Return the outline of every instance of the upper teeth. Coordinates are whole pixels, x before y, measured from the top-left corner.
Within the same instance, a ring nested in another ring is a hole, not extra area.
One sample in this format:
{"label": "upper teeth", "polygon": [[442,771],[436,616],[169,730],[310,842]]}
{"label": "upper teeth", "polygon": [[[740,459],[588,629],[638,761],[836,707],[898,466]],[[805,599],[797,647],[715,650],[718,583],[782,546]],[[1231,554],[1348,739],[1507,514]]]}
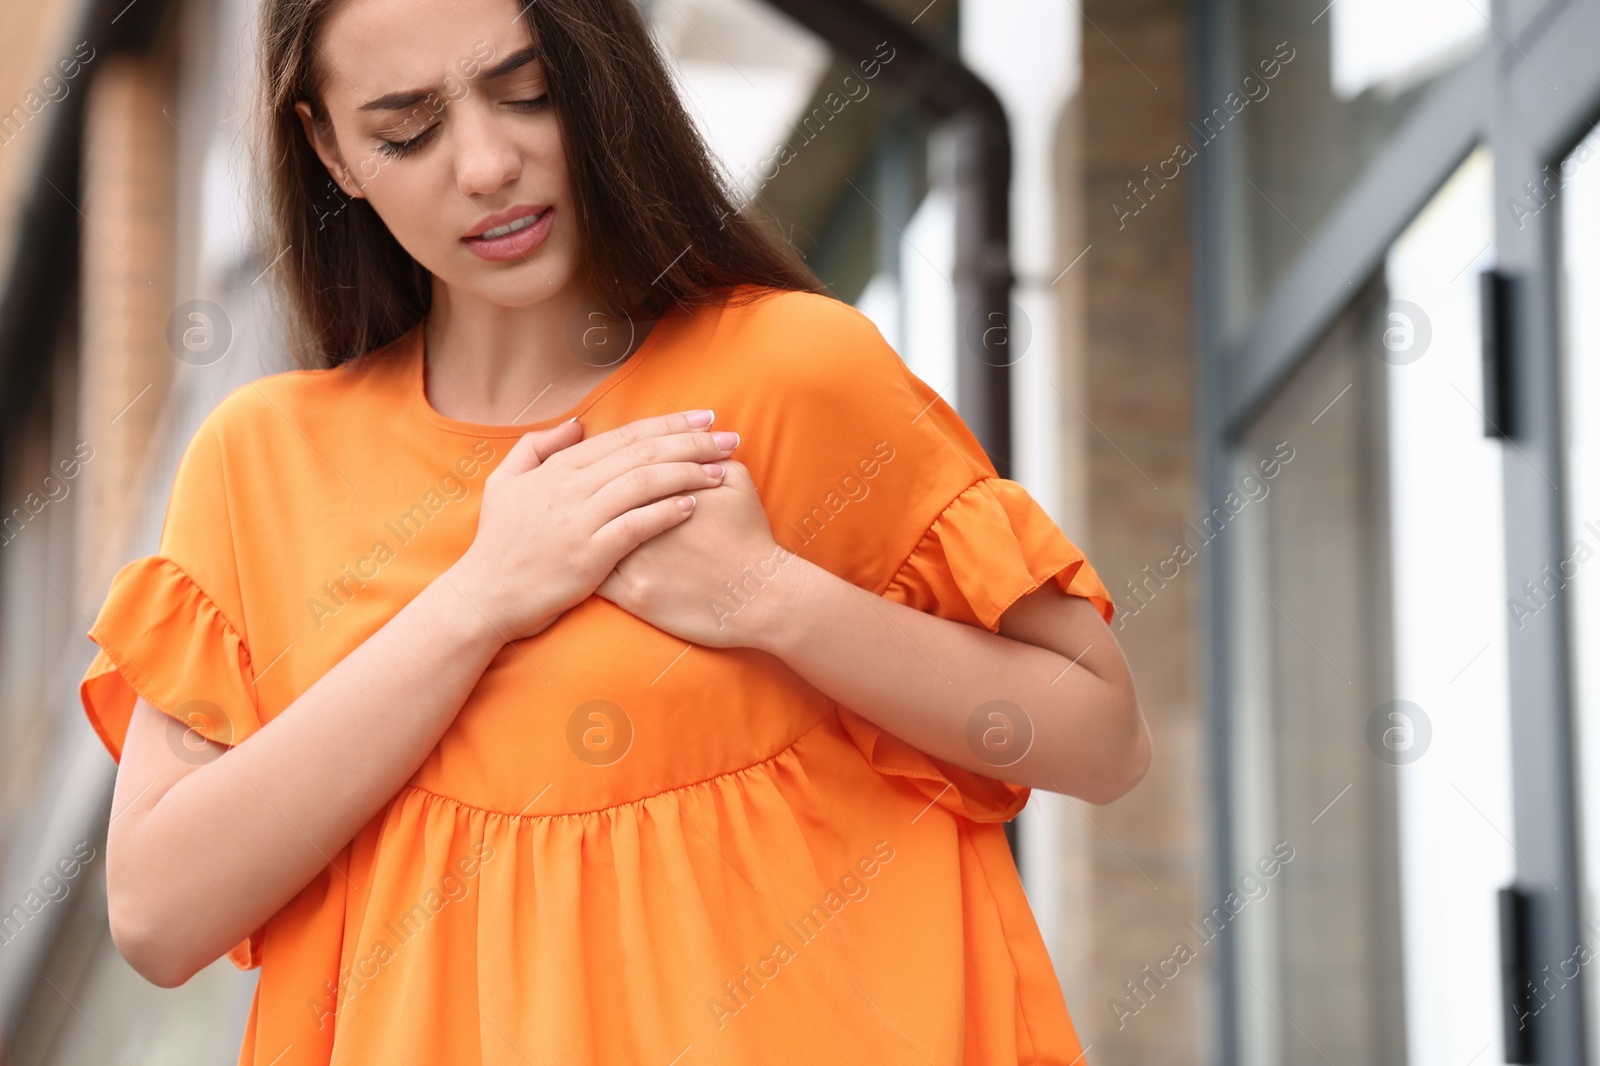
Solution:
{"label": "upper teeth", "polygon": [[479,236],[484,239],[501,237],[517,231],[534,223],[543,212],[533,214],[520,218],[508,224],[485,231]]}

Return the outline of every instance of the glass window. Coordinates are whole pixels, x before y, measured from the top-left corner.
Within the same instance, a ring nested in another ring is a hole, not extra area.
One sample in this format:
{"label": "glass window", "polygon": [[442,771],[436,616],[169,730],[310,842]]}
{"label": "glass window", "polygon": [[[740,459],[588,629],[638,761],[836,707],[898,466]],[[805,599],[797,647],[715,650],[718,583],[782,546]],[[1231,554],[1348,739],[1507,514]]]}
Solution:
{"label": "glass window", "polygon": [[1501,1041],[1495,891],[1512,878],[1511,818],[1500,444],[1483,436],[1477,274],[1493,260],[1492,162],[1482,149],[1465,162],[1391,247],[1381,275],[1368,284],[1253,426],[1236,456],[1238,497],[1211,517],[1236,540],[1235,858],[1241,879],[1264,858],[1292,854],[1239,910],[1241,1035],[1247,1063],[1354,1061],[1475,1062]]}
{"label": "glass window", "polygon": [[1391,247],[1384,262],[1388,299],[1380,348],[1388,382],[1389,522],[1396,701],[1383,726],[1402,748],[1383,754],[1397,763],[1408,1051],[1414,1063],[1500,1062],[1501,1033],[1497,890],[1514,879],[1507,652],[1502,442],[1484,436],[1478,273],[1493,265],[1493,165],[1486,148],[1470,156]]}
{"label": "glass window", "polygon": [[1318,14],[1329,21],[1330,84],[1334,96],[1341,101],[1353,101],[1372,89],[1390,98],[1429,78],[1479,43],[1485,31],[1485,17],[1474,5],[1456,0],[1411,0],[1399,3],[1388,0],[1337,0]]}
{"label": "glass window", "polygon": [[1238,924],[1242,1061],[1257,1065],[1403,1061],[1394,771],[1368,748],[1367,733],[1372,710],[1391,696],[1383,446],[1384,374],[1368,343],[1384,302],[1381,283],[1370,283],[1253,425],[1236,454],[1233,493],[1213,505],[1195,535],[1234,538],[1235,582],[1234,819],[1233,905],[1226,896],[1201,926]]}
{"label": "glass window", "polygon": [[1249,0],[1240,0],[1234,59],[1238,78],[1222,88],[1220,99],[1200,102],[1208,117],[1192,128],[1194,152],[1208,151],[1219,137],[1243,137],[1234,144],[1246,182],[1230,191],[1241,219],[1239,292],[1229,330],[1236,336],[1284,268],[1305,250],[1338,201],[1428,89],[1471,54],[1486,39],[1487,23],[1474,5],[1453,0]]}

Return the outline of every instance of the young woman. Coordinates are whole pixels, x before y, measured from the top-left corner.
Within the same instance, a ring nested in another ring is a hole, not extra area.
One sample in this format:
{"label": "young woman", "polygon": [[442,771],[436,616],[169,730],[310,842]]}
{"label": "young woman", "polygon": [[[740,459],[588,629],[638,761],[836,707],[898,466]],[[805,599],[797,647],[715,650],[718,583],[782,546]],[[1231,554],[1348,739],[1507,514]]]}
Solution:
{"label": "young woman", "polygon": [[1149,743],[1099,577],[1022,488],[999,477],[954,411],[912,374],[862,315],[827,295],[790,249],[730,203],[630,0],[262,0],[267,246],[301,335],[301,369],[265,377],[228,395],[196,431],[177,472],[158,552],[120,570],[90,635],[101,648],[80,689],[86,712],[119,765],[107,866],[111,935],[128,962],[155,984],[175,987],[221,955],[260,972],[240,1062],[290,1064],[585,1063],[1074,1063],[1083,1055],[1002,832],[1036,786],[1108,803],[1145,773]]}

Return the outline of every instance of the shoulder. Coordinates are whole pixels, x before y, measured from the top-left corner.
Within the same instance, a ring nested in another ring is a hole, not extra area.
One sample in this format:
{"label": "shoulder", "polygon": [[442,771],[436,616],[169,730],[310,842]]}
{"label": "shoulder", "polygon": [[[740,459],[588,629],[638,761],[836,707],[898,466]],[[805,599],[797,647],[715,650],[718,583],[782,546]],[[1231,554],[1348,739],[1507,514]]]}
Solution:
{"label": "shoulder", "polygon": [[330,371],[293,370],[265,375],[237,386],[221,398],[201,423],[201,428],[222,439],[253,432],[282,406],[300,407],[323,391],[318,386],[324,384]]}
{"label": "shoulder", "polygon": [[742,305],[730,304],[724,311],[721,329],[767,380],[791,388],[829,392],[869,390],[880,395],[885,390],[910,390],[909,373],[903,361],[869,317],[851,305],[831,296],[800,291],[767,289]]}
{"label": "shoulder", "polygon": [[[830,470],[860,456],[902,450],[912,458],[899,468],[917,468],[916,487],[934,497],[995,473],[983,449],[951,404],[913,372],[866,314],[836,298],[803,292],[769,290],[770,295],[725,313],[732,357],[721,364],[741,367],[742,382],[759,401],[773,431],[803,434],[806,452]],[[787,449],[787,461],[794,461],[795,450]]]}
{"label": "shoulder", "polygon": [[869,345],[893,353],[873,322],[855,307],[833,296],[794,290],[750,289],[742,302],[730,302],[723,312],[724,327],[748,336],[758,336],[773,348],[788,351],[810,349],[822,340],[842,341],[856,345]]}
{"label": "shoulder", "polygon": [[208,438],[228,452],[255,449],[288,438],[315,438],[334,425],[363,421],[383,387],[399,387],[397,360],[386,358],[384,353],[376,352],[359,360],[329,369],[290,370],[265,375],[239,385],[224,395],[204,418],[195,432],[196,439]]}
{"label": "shoulder", "polygon": [[875,330],[870,320],[853,306],[831,295],[792,290],[744,286],[738,295],[726,305],[726,314],[751,326],[764,327],[779,326],[855,330],[864,325]]}

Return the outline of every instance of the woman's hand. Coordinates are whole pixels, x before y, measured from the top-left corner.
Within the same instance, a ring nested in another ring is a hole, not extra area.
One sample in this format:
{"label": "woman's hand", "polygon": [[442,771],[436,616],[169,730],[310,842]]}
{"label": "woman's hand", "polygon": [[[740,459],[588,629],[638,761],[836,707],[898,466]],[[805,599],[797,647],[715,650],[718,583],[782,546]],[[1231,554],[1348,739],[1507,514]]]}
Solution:
{"label": "woman's hand", "polygon": [[569,608],[589,597],[621,558],[649,539],[690,519],[693,509],[682,494],[719,486],[723,475],[709,467],[731,452],[737,436],[709,431],[710,411],[694,423],[688,411],[636,421],[585,440],[578,421],[523,435],[485,481],[477,533],[470,547],[444,575],[508,642],[539,633]]}
{"label": "woman's hand", "polygon": [[775,542],[765,511],[746,468],[737,461],[723,460],[723,484],[695,493],[694,518],[646,540],[617,563],[614,571],[600,583],[595,593],[670,634],[706,647],[754,647],[759,626],[772,616],[781,596],[785,564],[797,558]]}

